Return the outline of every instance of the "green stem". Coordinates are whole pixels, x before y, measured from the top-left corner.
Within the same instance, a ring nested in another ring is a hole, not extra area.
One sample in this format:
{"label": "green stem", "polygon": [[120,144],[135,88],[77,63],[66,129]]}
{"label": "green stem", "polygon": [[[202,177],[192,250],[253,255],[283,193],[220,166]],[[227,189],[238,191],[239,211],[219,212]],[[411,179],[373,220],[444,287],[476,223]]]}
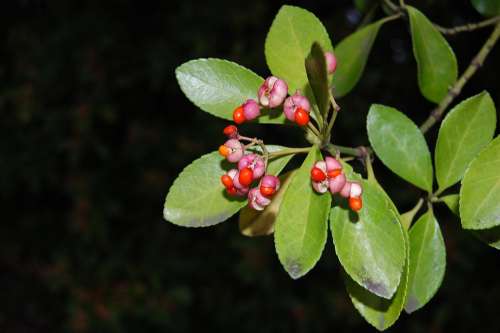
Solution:
{"label": "green stem", "polygon": [[341,146],[329,143],[324,146],[324,147],[331,155],[336,156],[337,152],[348,155],[358,157],[362,156],[362,152],[357,148]]}
{"label": "green stem", "polygon": [[270,157],[268,158],[272,158],[280,156],[284,156],[294,154],[303,153],[307,153],[310,151],[311,147],[305,147],[303,148],[286,148],[278,151],[270,152],[268,156]]}
{"label": "green stem", "polygon": [[401,222],[404,228],[407,230],[409,229],[414,218],[417,212],[419,211],[423,204],[424,200],[420,198],[415,206],[410,210],[402,214],[401,215]]}
{"label": "green stem", "polygon": [[319,130],[309,121],[307,124],[307,126],[319,139],[321,136]]}
{"label": "green stem", "polygon": [[496,16],[480,22],[474,23],[470,23],[463,25],[450,28],[443,27],[437,24],[433,24],[441,33],[449,35],[453,35],[462,32],[468,32],[473,31],[496,24],[496,23],[500,22],[500,16]]}
{"label": "green stem", "polygon": [[454,84],[445,97],[433,111],[420,127],[420,130],[425,133],[437,122],[440,120],[448,107],[459,94],[464,86],[483,64],[486,58],[497,41],[500,36],[500,23],[496,24],[495,28],[478,53],[473,59],[465,71],[461,76],[458,81]]}

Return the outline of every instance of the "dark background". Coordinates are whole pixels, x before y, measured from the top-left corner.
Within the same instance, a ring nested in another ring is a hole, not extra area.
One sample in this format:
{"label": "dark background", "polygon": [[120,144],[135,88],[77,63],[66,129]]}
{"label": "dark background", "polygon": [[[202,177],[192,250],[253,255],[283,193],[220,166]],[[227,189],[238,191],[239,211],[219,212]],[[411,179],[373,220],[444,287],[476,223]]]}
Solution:
{"label": "dark background", "polygon": [[[185,229],[165,222],[162,217],[163,202],[170,185],[183,167],[199,156],[215,149],[224,139],[220,130],[228,123],[200,111],[184,97],[174,78],[175,67],[190,59],[204,57],[227,58],[267,76],[263,47],[267,30],[282,3],[265,0],[241,1],[59,1],[25,0],[0,3],[0,217],[0,332],[185,332],[196,331],[279,332],[374,331],[353,308],[344,288],[330,239],[319,263],[307,276],[295,282],[289,278],[276,257],[272,237],[249,239],[239,234],[236,218],[208,229]],[[448,267],[443,286],[431,302],[423,309],[410,316],[404,314],[390,331],[421,332],[482,331],[497,332],[500,294],[498,253],[459,228],[459,220],[444,208],[439,206],[436,213],[445,237]],[[335,128],[334,143],[353,146],[367,143],[365,120],[369,105],[376,102],[398,107],[420,124],[433,106],[419,94],[407,22],[400,20],[383,26],[361,81],[349,95],[339,101],[343,109]],[[355,29],[362,17],[350,1],[290,2],[313,11],[324,23],[335,45]],[[432,20],[446,26],[482,20],[467,1],[414,1]],[[498,75],[500,68],[500,49],[498,45],[477,75],[468,83],[459,100],[487,89],[498,105],[500,98]],[[403,210],[409,209],[421,193],[394,176],[377,161],[375,167],[380,181]],[[244,133],[264,138],[267,142],[301,146],[305,144],[299,128],[247,125]],[[462,72],[489,34],[490,28],[449,38]],[[433,146],[436,134],[435,128],[426,136]]]}

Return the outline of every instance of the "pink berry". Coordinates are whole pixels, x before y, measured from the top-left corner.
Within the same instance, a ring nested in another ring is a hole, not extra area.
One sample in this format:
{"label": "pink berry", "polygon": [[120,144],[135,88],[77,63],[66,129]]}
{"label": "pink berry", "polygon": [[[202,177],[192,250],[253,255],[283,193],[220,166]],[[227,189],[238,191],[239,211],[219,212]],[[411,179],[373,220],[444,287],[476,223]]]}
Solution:
{"label": "pink berry", "polygon": [[346,178],[343,172],[341,174],[337,176],[334,178],[330,178],[329,181],[329,188],[331,193],[333,194],[338,193],[342,190],[346,183]]}
{"label": "pink berry", "polygon": [[325,157],[325,160],[327,172],[330,171],[338,169],[342,169],[342,167],[341,163],[334,158],[330,156],[326,156],[328,157]]}
{"label": "pink berry", "polygon": [[346,182],[340,191],[340,195],[343,197],[347,198],[350,197],[351,183],[352,182],[347,181]]}
{"label": "pink berry", "polygon": [[230,194],[239,196],[243,196],[247,194],[249,190],[249,188],[244,186],[239,183],[239,173],[237,169],[231,169],[225,174],[228,176],[232,179],[233,185],[234,190],[230,192]]}
{"label": "pink berry", "polygon": [[256,101],[252,99],[248,99],[242,106],[245,119],[249,121],[252,120],[256,118],[260,115],[260,107]]}
{"label": "pink berry", "polygon": [[310,104],[307,98],[299,93],[301,92],[297,90],[294,95],[288,97],[285,101],[283,107],[284,113],[287,119],[294,122],[296,121],[295,114],[299,108],[308,113],[310,112]]}
{"label": "pink berry", "polygon": [[327,72],[330,74],[334,73],[336,69],[337,65],[337,61],[336,58],[332,52],[325,52],[325,57],[327,68]]}
{"label": "pink berry", "polygon": [[264,175],[265,171],[265,165],[264,161],[261,156],[251,153],[253,154],[248,154],[242,157],[239,161],[238,165],[238,169],[241,170],[248,167],[248,168],[252,169],[253,173],[253,180],[258,179],[262,177]]}
{"label": "pink berry", "polygon": [[238,130],[236,126],[232,125],[229,125],[225,127],[223,131],[224,135],[231,139],[236,139],[238,136]]}
{"label": "pink berry", "polygon": [[267,197],[271,196],[279,190],[280,186],[280,182],[278,177],[270,175],[267,175],[262,178],[260,185],[260,190],[261,194]]}
{"label": "pink berry", "polygon": [[274,108],[282,104],[288,93],[288,87],[286,82],[274,76],[269,76],[261,86],[258,91],[258,96],[259,102],[262,106],[270,108]]}
{"label": "pink berry", "polygon": [[249,191],[248,196],[248,203],[250,207],[256,210],[261,211],[268,205],[271,203],[271,200],[267,198],[261,194],[258,188],[254,188]]}

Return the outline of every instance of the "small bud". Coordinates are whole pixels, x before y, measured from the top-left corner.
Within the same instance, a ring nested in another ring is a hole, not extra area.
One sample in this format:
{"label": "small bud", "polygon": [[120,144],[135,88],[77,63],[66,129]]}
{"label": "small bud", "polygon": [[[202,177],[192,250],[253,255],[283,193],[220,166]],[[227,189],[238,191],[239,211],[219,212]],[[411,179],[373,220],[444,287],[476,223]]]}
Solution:
{"label": "small bud", "polygon": [[337,62],[336,58],[332,52],[325,52],[325,57],[327,68],[327,72],[330,74],[334,73],[336,69],[337,63]]}
{"label": "small bud", "polygon": [[219,147],[219,153],[226,158],[229,162],[234,163],[238,162],[242,157],[244,152],[244,145],[239,141],[235,139],[228,139],[224,144]]}
{"label": "small bud", "polygon": [[243,107],[241,106],[240,106],[236,108],[233,113],[233,119],[236,124],[241,124],[245,122],[246,120],[244,113]]}
{"label": "small bud", "polygon": [[297,109],[301,109],[307,113],[309,113],[311,108],[308,99],[304,96],[299,93],[301,92],[297,90],[294,95],[288,97],[285,101],[283,106],[284,114],[288,120],[296,122],[296,113]]}
{"label": "small bud", "polygon": [[342,173],[337,176],[329,179],[329,188],[331,193],[333,194],[338,193],[342,190],[346,183],[346,178],[344,174]]}
{"label": "small bud", "polygon": [[239,162],[238,165],[238,169],[241,170],[247,167],[253,170],[253,171],[254,180],[260,178],[264,175],[265,171],[265,165],[264,161],[261,156],[251,153],[253,154],[248,154],[242,157]]}
{"label": "small bud", "polygon": [[225,127],[223,131],[224,135],[231,139],[236,139],[238,136],[238,130],[236,126],[232,125],[229,125]]}
{"label": "small bud", "polygon": [[248,205],[252,208],[256,210],[264,210],[264,208],[271,203],[271,200],[267,198],[261,194],[258,188],[252,188],[248,194]]}
{"label": "small bud", "polygon": [[282,104],[288,93],[288,87],[285,81],[273,76],[269,76],[261,86],[258,91],[258,98],[261,105],[265,107],[274,108]]}
{"label": "small bud", "polygon": [[254,119],[258,117],[260,114],[260,107],[256,101],[252,99],[248,99],[242,106],[245,119],[249,121]]}
{"label": "small bud", "polygon": [[278,177],[270,175],[267,175],[262,178],[260,186],[260,190],[261,194],[267,197],[272,196],[275,192],[279,190],[280,186],[280,181]]}

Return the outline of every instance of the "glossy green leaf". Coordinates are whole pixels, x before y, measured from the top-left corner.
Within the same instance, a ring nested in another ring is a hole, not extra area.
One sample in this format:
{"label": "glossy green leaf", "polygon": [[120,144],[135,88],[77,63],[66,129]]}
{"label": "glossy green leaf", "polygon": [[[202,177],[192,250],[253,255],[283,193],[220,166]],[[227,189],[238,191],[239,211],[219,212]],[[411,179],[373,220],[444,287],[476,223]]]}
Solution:
{"label": "glossy green leaf", "polygon": [[267,63],[272,73],[276,76],[286,80],[290,93],[294,93],[296,89],[305,90],[308,81],[304,64],[304,61],[309,53],[314,42],[318,42],[325,51],[333,51],[332,45],[326,29],[315,15],[308,11],[298,7],[285,5],[281,7],[271,26],[265,42],[265,54]]}
{"label": "glossy green leaf", "polygon": [[407,232],[403,230],[404,236],[405,248],[402,250],[406,253],[403,272],[401,276],[401,281],[394,296],[390,299],[381,298],[365,289],[354,281],[346,274],[344,274],[347,290],[354,306],[365,319],[372,325],[380,331],[382,331],[393,325],[399,317],[402,311],[407,298],[408,275],[409,267],[409,244]]}
{"label": "glossy green leaf", "polygon": [[442,282],[444,276],[446,264],[446,251],[444,242],[439,225],[434,216],[431,210],[420,217],[417,221],[411,228],[409,233],[410,247],[410,263],[408,293],[407,301],[405,305],[406,312],[411,313],[421,308],[432,298],[439,288]]}
{"label": "glossy green leaf", "polygon": [[344,269],[353,280],[371,292],[381,297],[390,299],[398,287],[405,260],[405,250],[403,230],[397,215],[393,210],[391,205],[386,199],[380,187],[367,181],[363,180],[363,208],[356,214],[349,209],[338,205],[331,210],[330,219],[330,226],[337,255]]}
{"label": "glossy green leaf", "polygon": [[440,198],[452,212],[458,216],[459,216],[459,195],[457,194],[452,194],[450,195],[444,196],[441,198]]}
{"label": "glossy green leaf", "polygon": [[[164,207],[164,218],[168,221],[179,226],[192,227],[202,227],[214,225],[224,221],[241,209],[246,203],[245,198],[237,199],[227,196],[219,178],[234,166],[226,161],[216,152],[212,152],[201,157],[190,164],[181,172],[171,187],[167,195]],[[286,165],[293,155],[289,155],[276,158],[269,161],[268,169],[268,173],[277,175]],[[285,147],[267,145],[268,151],[277,151]]]}
{"label": "glossy green leaf", "polygon": [[305,61],[305,65],[307,76],[319,110],[322,115],[326,115],[329,107],[329,96],[328,77],[324,52],[321,46],[316,42],[314,42],[311,48],[311,50]]}
{"label": "glossy green leaf", "polygon": [[483,92],[460,103],[450,111],[443,121],[440,128],[436,145],[435,156],[436,177],[440,189],[443,190],[453,185],[463,177],[467,167],[472,160],[479,152],[483,148],[490,142],[494,135],[496,124],[496,113],[494,104],[490,96],[487,92]]}
{"label": "glossy green leaf", "polygon": [[[250,98],[257,99],[257,91],[264,80],[252,71],[232,62],[226,60],[209,58],[211,59],[198,59],[187,62],[177,68],[176,73],[177,80],[184,94],[197,106],[204,111],[221,118],[231,120],[234,109]],[[265,123],[284,123],[285,119],[280,109],[273,110],[262,110],[263,115],[258,118],[258,122]]]}
{"label": "glossy green leaf", "polygon": [[471,0],[471,2],[475,9],[480,13],[485,16],[493,16],[500,15],[500,0]]}
{"label": "glossy green leaf", "polygon": [[462,181],[462,186],[460,192],[460,215],[463,228],[468,229],[488,229],[500,225],[500,136],[492,141],[487,147],[483,149],[471,163]]}
{"label": "glossy green leaf", "polygon": [[410,17],[413,51],[417,62],[418,72],[418,81],[419,87],[424,97],[433,102],[437,103],[444,98],[450,88],[457,79],[458,73],[457,61],[453,51],[445,39],[423,13],[410,6],[406,6]]}
{"label": "glossy green leaf", "polygon": [[258,211],[246,206],[240,211],[239,224],[240,232],[244,235],[249,237],[271,235],[274,231],[275,221],[282,202],[283,196],[287,189],[295,172],[296,171],[291,171],[280,177],[281,186],[277,193],[273,194],[272,201],[263,211]]}
{"label": "glossy green leaf", "polygon": [[314,163],[323,158],[315,145],[310,151],[300,168],[293,177],[284,197],[276,220],[274,237],[276,250],[280,261],[285,269],[293,279],[299,278],[312,269],[320,257],[326,242],[327,234],[327,221],[332,196],[316,194],[311,186],[310,171]]}
{"label": "glossy green leaf", "polygon": [[343,39],[335,48],[335,54],[338,65],[332,79],[333,89],[335,97],[342,97],[351,91],[357,83],[361,77],[367,62],[372,46],[380,28],[385,21],[384,19],[368,25],[360,29]]}
{"label": "glossy green leaf", "polygon": [[405,115],[394,108],[381,105],[372,105],[369,111],[367,122],[367,128],[369,140],[376,154],[385,165],[395,173],[407,181],[424,190],[432,192],[432,185],[433,173],[430,153],[427,144],[423,135],[416,125]]}

